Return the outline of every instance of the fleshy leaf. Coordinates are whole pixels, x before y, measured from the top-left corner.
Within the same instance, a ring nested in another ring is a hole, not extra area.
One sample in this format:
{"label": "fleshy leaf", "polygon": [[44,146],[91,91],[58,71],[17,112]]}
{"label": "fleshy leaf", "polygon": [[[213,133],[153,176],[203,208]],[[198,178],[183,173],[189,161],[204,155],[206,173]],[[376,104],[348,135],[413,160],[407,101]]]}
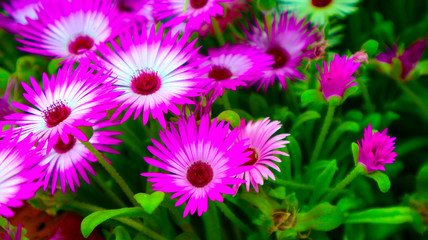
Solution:
{"label": "fleshy leaf", "polygon": [[334,229],[338,227],[342,224],[344,220],[344,216],[340,209],[326,202],[324,202],[312,208],[309,212],[297,214],[297,222],[295,227],[296,231],[300,232],[307,231],[311,229],[321,231],[329,231]]}
{"label": "fleshy leaf", "polygon": [[231,110],[227,110],[222,112],[217,116],[218,121],[225,120],[225,121],[230,123],[230,124],[233,128],[241,126],[240,125],[240,116],[235,112]]}
{"label": "fleshy leaf", "polygon": [[363,223],[384,224],[400,224],[413,221],[413,216],[414,210],[408,207],[389,207],[387,208],[375,208],[355,213],[349,214],[345,220],[345,223]]}
{"label": "fleshy leaf", "polygon": [[301,125],[307,121],[317,119],[321,117],[319,113],[315,111],[311,110],[309,110],[298,116],[292,127],[291,132],[292,132],[298,128]]}
{"label": "fleshy leaf", "polygon": [[120,226],[115,227],[115,230],[114,228],[113,233],[116,237],[115,239],[118,240],[132,240],[131,236],[130,235],[126,229],[122,226],[118,225]]}
{"label": "fleshy leaf", "polygon": [[366,175],[367,177],[371,178],[376,181],[381,192],[385,193],[390,189],[391,185],[391,183],[388,176],[384,173],[379,171],[376,171]]}
{"label": "fleshy leaf", "polygon": [[324,101],[324,99],[321,92],[315,89],[311,89],[304,91],[302,95],[301,96],[301,102],[303,107],[304,107],[311,103],[316,101],[320,102]]}
{"label": "fleshy leaf", "polygon": [[376,40],[370,39],[363,44],[362,49],[365,49],[367,54],[370,56],[374,56],[377,52],[377,51],[379,44]]}
{"label": "fleshy leaf", "polygon": [[357,143],[353,142],[351,146],[352,149],[352,153],[355,166],[357,166],[359,157],[359,147]]}
{"label": "fleshy leaf", "polygon": [[259,95],[254,93],[252,93],[249,98],[249,103],[252,114],[256,117],[260,117],[268,115],[270,115],[269,112],[270,109],[266,100],[266,99]]}
{"label": "fleshy leaf", "polygon": [[156,192],[151,193],[153,194],[142,193],[138,193],[134,195],[134,197],[138,203],[142,206],[145,211],[150,214],[158,207],[163,200],[165,196],[165,193],[158,191]]}
{"label": "fleshy leaf", "polygon": [[314,186],[314,191],[310,199],[310,204],[313,204],[317,202],[320,197],[324,194],[330,185],[336,172],[338,168],[336,160],[331,160],[333,161],[329,161],[329,163],[323,170],[316,178]]}

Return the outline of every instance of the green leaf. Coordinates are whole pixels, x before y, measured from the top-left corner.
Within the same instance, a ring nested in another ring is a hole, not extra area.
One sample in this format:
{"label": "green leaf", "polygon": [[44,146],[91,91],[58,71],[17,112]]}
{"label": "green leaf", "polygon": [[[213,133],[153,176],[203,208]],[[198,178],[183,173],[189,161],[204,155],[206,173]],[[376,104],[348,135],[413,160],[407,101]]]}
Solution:
{"label": "green leaf", "polygon": [[8,82],[10,74],[8,71],[0,67],[0,92],[4,91],[4,89],[5,91],[8,85]]}
{"label": "green leaf", "polygon": [[344,239],[351,240],[365,240],[367,239],[366,234],[366,232],[363,225],[359,224],[346,224],[345,227],[345,232],[346,238]]}
{"label": "green leaf", "polygon": [[291,132],[295,131],[298,127],[307,121],[317,119],[321,117],[319,113],[315,111],[309,110],[305,112],[297,117],[297,118],[291,129]]}
{"label": "green leaf", "polygon": [[[200,239],[195,233],[191,232],[187,232],[180,234],[173,239],[175,240],[198,240]],[[146,239],[145,237],[144,239]]]}
{"label": "green leaf", "polygon": [[235,112],[240,116],[240,118],[246,119],[245,120],[247,121],[252,120],[255,118],[247,112],[241,109],[235,108],[231,110]]}
{"label": "green leaf", "polygon": [[292,136],[287,136],[287,140],[289,141],[289,144],[287,144],[287,147],[289,151],[292,164],[294,172],[294,177],[296,180],[300,180],[301,178],[302,172],[301,174],[302,158],[302,152],[299,144],[297,140]]}
{"label": "green leaf", "polygon": [[357,143],[353,142],[351,145],[352,153],[355,166],[357,166],[359,158],[359,147]]}
{"label": "green leaf", "polygon": [[428,163],[427,163],[421,167],[418,173],[417,178],[417,190],[420,192],[428,193]]}
{"label": "green leaf", "polygon": [[282,200],[284,200],[286,197],[286,191],[285,187],[282,186],[272,189],[269,190],[268,193],[269,196]]}
{"label": "green leaf", "polygon": [[241,126],[240,125],[240,116],[235,112],[231,110],[227,110],[222,112],[217,116],[218,121],[225,120],[225,121],[230,123],[230,124],[233,128]]}
{"label": "green leaf", "polygon": [[378,129],[380,125],[382,116],[378,113],[374,113],[367,116],[362,123],[363,124],[362,127],[365,128],[367,127],[369,123],[372,125],[373,129]]}
{"label": "green leaf", "polygon": [[158,191],[156,192],[151,193],[153,194],[142,193],[138,193],[134,195],[134,197],[138,203],[142,206],[145,211],[150,214],[158,207],[163,200],[166,193]]}
{"label": "green leaf", "polygon": [[319,199],[326,191],[330,185],[336,172],[338,168],[336,160],[333,160],[329,162],[329,163],[323,170],[316,178],[314,186],[314,191],[310,199],[310,205],[312,205],[316,203]]}
{"label": "green leaf", "polygon": [[296,231],[300,232],[307,231],[311,229],[321,231],[329,231],[334,229],[338,227],[342,224],[344,220],[344,216],[340,209],[326,202],[324,202],[312,208],[309,212],[297,214],[297,222],[295,226]]}
{"label": "green leaf", "polygon": [[57,73],[58,69],[61,67],[60,62],[64,60],[64,59],[60,58],[62,59],[55,59],[51,60],[48,64],[48,71],[49,75],[51,75]]}
{"label": "green leaf", "polygon": [[362,49],[365,49],[367,54],[370,56],[374,56],[377,52],[377,51],[379,44],[376,40],[370,39],[363,44]]}
{"label": "green leaf", "polygon": [[364,204],[363,200],[360,198],[355,197],[354,195],[350,196],[347,196],[340,199],[336,205],[342,212],[347,212],[350,210],[356,209]]}
{"label": "green leaf", "polygon": [[414,210],[408,207],[401,207],[397,207],[379,208],[375,208],[355,213],[350,213],[346,219],[345,218],[345,223],[357,223],[392,224],[400,224],[413,221],[413,216]]}
{"label": "green leaf", "polygon": [[381,192],[385,193],[390,189],[391,185],[391,183],[388,176],[384,173],[380,171],[376,171],[365,175],[370,178],[371,178],[376,181]]}
{"label": "green leaf", "polygon": [[305,91],[304,91],[301,96],[301,102],[303,107],[304,107],[313,102],[318,101],[324,101],[324,100],[323,96],[321,92],[315,89],[310,89]]}
{"label": "green leaf", "polygon": [[269,113],[270,107],[269,107],[267,102],[264,98],[257,94],[253,93],[252,93],[249,98],[249,103],[251,112],[254,116],[259,117],[270,115]]}
{"label": "green leaf", "polygon": [[343,98],[341,99],[341,103],[343,103],[348,97],[359,94],[360,90],[359,86],[357,85],[350,87],[344,91]]}
{"label": "green leaf", "polygon": [[130,235],[127,231],[123,226],[118,226],[113,230],[113,234],[117,237],[114,239],[119,240],[132,240]]}
{"label": "green leaf", "polygon": [[112,218],[127,217],[135,217],[142,216],[146,215],[145,210],[139,207],[134,207],[132,208],[124,208],[98,211],[91,214],[84,218],[81,224],[81,229],[82,233],[85,238],[89,236],[96,227],[105,221],[106,221]]}
{"label": "green leaf", "polygon": [[257,7],[262,11],[270,11],[274,9],[276,5],[276,0],[257,0]]}

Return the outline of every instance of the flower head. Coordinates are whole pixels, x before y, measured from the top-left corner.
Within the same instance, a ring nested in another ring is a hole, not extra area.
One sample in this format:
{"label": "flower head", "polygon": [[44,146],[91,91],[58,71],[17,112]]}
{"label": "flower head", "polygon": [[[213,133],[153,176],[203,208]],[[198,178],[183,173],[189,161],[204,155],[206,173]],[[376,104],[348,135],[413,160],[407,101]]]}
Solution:
{"label": "flower head", "polygon": [[161,131],[159,136],[163,144],[155,140],[151,140],[156,147],[149,146],[148,149],[152,154],[161,160],[145,157],[144,159],[147,163],[160,168],[169,173],[159,173],[155,172],[143,173],[142,176],[149,177],[148,182],[155,182],[152,186],[154,190],[169,193],[174,193],[170,198],[175,198],[181,196],[178,200],[175,205],[178,206],[188,200],[187,204],[184,211],[183,217],[187,216],[189,212],[193,215],[197,209],[199,216],[208,209],[208,198],[213,201],[223,201],[222,194],[234,194],[235,192],[229,185],[238,184],[246,181],[234,177],[247,169],[243,164],[247,161],[249,153],[244,152],[247,147],[244,140],[236,142],[237,134],[237,129],[232,130],[229,134],[229,124],[222,121],[219,124],[215,118],[211,124],[209,117],[205,115],[201,119],[198,128],[194,116],[191,116],[188,121],[184,119],[180,119],[178,123],[178,129],[171,124],[171,130]]}
{"label": "flower head", "polygon": [[[51,151],[43,159],[39,164],[41,166],[45,169],[43,173],[44,185],[45,192],[51,183],[51,193],[54,194],[57,186],[58,178],[60,181],[60,185],[63,193],[66,193],[66,186],[67,184],[74,193],[75,189],[75,184],[80,187],[79,175],[83,178],[85,182],[89,184],[89,179],[85,171],[87,171],[95,176],[95,172],[89,162],[96,162],[97,158],[79,141],[73,135],[69,134],[68,137],[69,140],[67,144],[65,143],[59,138]],[[113,137],[121,134],[120,132],[110,131],[102,129],[116,124],[105,121],[94,121],[93,127],[94,131],[92,136],[89,141],[98,151],[118,154],[118,151],[110,147],[110,145],[117,145],[122,141]]]}
{"label": "flower head", "polygon": [[428,35],[425,39],[421,40],[419,40],[413,43],[408,47],[406,49],[401,56],[398,57],[402,65],[401,79],[405,79],[409,74],[416,66],[423,54],[428,41]]}
{"label": "flower head", "polygon": [[69,136],[70,134],[80,140],[87,141],[87,137],[83,133],[78,127],[83,126],[93,126],[91,119],[96,119],[107,116],[106,111],[114,108],[118,105],[113,100],[121,93],[113,91],[112,81],[106,81],[109,75],[100,70],[94,75],[94,69],[90,69],[88,63],[80,63],[76,70],[73,70],[71,65],[65,66],[59,69],[57,76],[52,75],[51,80],[45,73],[43,76],[43,91],[40,87],[38,82],[34,79],[30,77],[32,88],[23,81],[22,85],[25,91],[24,98],[35,107],[31,107],[17,102],[11,102],[14,107],[23,111],[25,113],[14,113],[5,117],[6,121],[0,122],[1,125],[10,124],[14,124],[19,125],[24,136],[33,133],[38,138],[48,141],[47,151],[50,151],[60,138],[67,145],[70,140]]}
{"label": "flower head", "polygon": [[13,129],[1,133],[0,144],[0,216],[7,217],[12,217],[15,213],[9,208],[14,207],[19,207],[23,205],[23,200],[27,200],[35,196],[36,192],[41,186],[41,182],[35,182],[41,175],[41,168],[37,166],[42,157],[40,151],[40,144],[37,148],[34,147],[35,141],[32,141],[30,135],[23,138],[19,131],[15,136]]}
{"label": "flower head", "polygon": [[[314,28],[309,26],[310,23],[304,23],[304,19],[299,19],[292,14],[284,13],[280,15],[278,22],[275,15],[272,25],[268,27],[265,18],[263,30],[257,20],[255,26],[250,27],[249,33],[247,31],[248,42],[252,45],[256,46],[274,58],[273,69],[266,71],[263,78],[259,83],[259,90],[263,85],[266,91],[269,85],[271,87],[277,78],[283,88],[286,89],[286,77],[294,81],[294,79],[304,79],[304,75],[296,69],[302,63],[302,58],[311,54],[307,47],[316,41],[316,36],[313,32]],[[255,84],[256,82],[251,83]]]}
{"label": "flower head", "polygon": [[304,16],[309,15],[311,21],[317,24],[324,24],[328,21],[329,17],[336,16],[343,18],[347,15],[357,10],[357,8],[355,5],[361,0],[278,0],[278,4],[283,8],[297,13],[300,16]]}
{"label": "flower head", "polygon": [[155,18],[161,21],[167,19],[166,26],[170,27],[178,25],[186,21],[186,29],[192,31],[198,31],[203,23],[211,24],[211,17],[223,16],[224,12],[224,7],[219,3],[230,1],[232,0],[159,0],[154,2],[153,6]]}
{"label": "flower head", "polygon": [[241,45],[226,45],[217,49],[208,49],[208,54],[210,59],[205,62],[205,66],[211,64],[211,66],[207,76],[212,81],[204,88],[208,91],[212,91],[215,96],[222,95],[224,89],[236,90],[236,87],[241,86],[246,86],[250,82],[257,81],[262,77],[264,72],[271,69],[270,67],[273,63],[273,57],[265,53],[259,49],[253,46]]}
{"label": "flower head", "polygon": [[66,58],[66,61],[73,62],[85,56],[86,51],[95,51],[98,44],[114,37],[122,30],[123,19],[115,7],[111,0],[104,1],[98,0],[45,0],[37,14],[38,20],[29,20],[27,25],[23,26],[19,32],[20,38],[16,39],[24,45],[19,49],[35,54],[59,58]]}
{"label": "flower head", "polygon": [[[263,178],[268,179],[268,177],[274,180],[275,176],[268,167],[270,167],[280,172],[280,168],[273,162],[282,162],[276,155],[290,156],[288,154],[279,150],[279,149],[284,147],[289,142],[284,139],[290,134],[280,134],[273,137],[273,134],[281,128],[281,125],[279,121],[270,121],[268,118],[254,122],[250,121],[245,124],[245,120],[241,120],[241,124],[238,131],[239,133],[237,141],[248,139],[249,146],[245,152],[251,152],[250,160],[243,164],[246,166],[251,166],[251,169],[236,176],[246,180],[246,190],[249,191],[251,184],[258,193],[258,185],[263,185]],[[241,184],[237,184],[233,188],[238,189]]]}
{"label": "flower head", "polygon": [[367,128],[364,129],[364,136],[361,140],[361,144],[358,140],[359,152],[359,157],[358,162],[366,167],[369,173],[376,170],[381,170],[385,171],[384,164],[390,164],[394,162],[397,155],[393,150],[395,149],[394,144],[395,137],[391,137],[387,136],[387,129],[385,129],[381,132],[374,132],[373,134],[372,126],[369,124]]}
{"label": "flower head", "polygon": [[3,2],[1,4],[5,12],[16,22],[23,25],[27,24],[27,18],[36,20],[38,17],[36,13],[40,8],[41,6],[41,0],[10,0],[9,3]]}
{"label": "flower head", "polygon": [[333,60],[327,66],[327,63],[324,59],[323,64],[323,73],[317,63],[317,68],[320,74],[320,77],[317,77],[321,85],[321,89],[323,93],[326,100],[328,100],[333,96],[337,96],[340,98],[342,98],[346,90],[350,87],[357,85],[358,84],[352,81],[356,78],[352,76],[359,66],[361,62],[355,62],[353,58],[349,58],[348,60],[346,56],[340,57],[339,55],[335,55]]}
{"label": "flower head", "polygon": [[125,15],[125,20],[126,20],[132,23],[133,22],[139,23],[141,24],[145,23],[149,26],[151,27],[151,24],[154,24],[154,19],[152,15],[153,9],[153,0],[118,0],[117,2],[117,6],[121,13]]}
{"label": "flower head", "polygon": [[106,45],[99,46],[102,57],[99,62],[103,67],[112,71],[112,77],[117,79],[117,91],[121,91],[125,92],[117,98],[122,104],[115,112],[112,117],[114,120],[123,111],[128,108],[121,122],[126,121],[135,111],[134,120],[143,112],[142,116],[144,125],[148,121],[150,113],[154,119],[158,120],[162,126],[166,126],[164,113],[170,111],[179,116],[180,112],[175,104],[187,104],[194,103],[187,97],[196,97],[202,90],[200,84],[205,82],[198,78],[207,72],[209,66],[201,68],[197,68],[203,60],[193,61],[188,61],[195,56],[197,51],[194,47],[195,41],[189,44],[186,43],[190,36],[186,34],[178,40],[178,34],[172,36],[170,31],[164,36],[164,27],[162,24],[157,32],[153,25],[149,33],[144,30],[139,33],[136,27],[120,36],[121,42],[121,47],[116,42],[111,41],[112,49]]}

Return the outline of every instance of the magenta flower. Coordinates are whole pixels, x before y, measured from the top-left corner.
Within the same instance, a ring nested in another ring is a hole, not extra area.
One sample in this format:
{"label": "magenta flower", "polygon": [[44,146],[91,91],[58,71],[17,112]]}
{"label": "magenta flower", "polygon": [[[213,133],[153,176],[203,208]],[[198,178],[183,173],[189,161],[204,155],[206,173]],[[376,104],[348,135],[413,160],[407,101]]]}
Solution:
{"label": "magenta flower", "polygon": [[[54,195],[59,178],[60,184],[63,194],[66,192],[66,183],[74,193],[75,189],[75,184],[80,187],[79,175],[83,178],[86,183],[90,184],[86,171],[95,176],[95,172],[89,163],[98,161],[95,156],[79,141],[73,135],[69,134],[68,136],[69,142],[66,144],[59,138],[51,151],[43,159],[38,165],[43,166],[45,170],[43,174],[44,184],[44,188],[45,192],[50,182],[51,186],[51,193]],[[115,125],[117,125],[110,122],[103,121],[105,122],[96,121],[93,126],[94,132],[89,141],[98,151],[119,154],[118,151],[110,147],[110,145],[119,145],[122,141],[113,137],[123,133],[119,132],[103,130],[103,128]]]}
{"label": "magenta flower", "polygon": [[[35,196],[36,192],[41,187],[41,182],[35,182],[41,175],[41,169],[37,165],[41,159],[40,148],[40,144],[36,149],[34,146],[36,141],[31,141],[32,136],[30,135],[24,138],[19,132],[16,136],[11,128],[10,130],[1,133],[0,144],[0,216],[6,217],[6,218],[14,216],[14,212],[10,208],[19,207],[23,205],[23,200],[27,200]],[[11,137],[15,135],[15,139]]]}
{"label": "magenta flower", "polygon": [[124,16],[125,20],[130,22],[130,24],[134,23],[134,22],[138,24],[146,23],[149,27],[155,22],[153,17],[152,15],[153,9],[152,5],[153,0],[118,0],[117,2],[117,6],[120,11]]}
{"label": "magenta flower", "polygon": [[391,137],[387,136],[387,129],[385,129],[381,132],[374,132],[373,134],[372,126],[369,124],[367,128],[364,129],[364,137],[361,141],[361,144],[358,140],[359,152],[359,157],[358,162],[366,167],[369,173],[376,170],[380,170],[385,171],[384,164],[390,164],[394,162],[397,155],[393,150],[395,149],[394,145],[395,137]]}
{"label": "magenta flower", "polygon": [[376,56],[376,60],[382,62],[392,64],[392,59],[397,57],[397,46],[394,44],[391,50],[389,47],[386,47],[386,52],[382,52],[380,53]]}
{"label": "magenta flower", "polygon": [[0,28],[4,29],[9,32],[13,34],[17,34],[20,32],[19,29],[21,26],[27,24],[27,18],[32,19],[38,19],[36,12],[40,8],[41,4],[41,0],[10,0],[9,3],[5,2],[2,2],[1,5],[6,13],[7,13],[8,17],[0,13]]}
{"label": "magenta flower", "polygon": [[[241,120],[241,124],[238,131],[239,134],[237,139],[238,141],[248,139],[249,146],[245,152],[251,152],[250,160],[243,164],[246,166],[251,166],[251,169],[238,175],[237,178],[241,178],[246,180],[246,190],[249,191],[251,185],[253,186],[256,192],[258,192],[258,185],[263,185],[263,178],[268,179],[268,176],[275,181],[275,176],[268,167],[270,167],[280,172],[280,168],[273,162],[282,162],[276,155],[290,156],[288,154],[279,150],[284,147],[289,142],[284,139],[290,134],[280,134],[273,137],[274,133],[280,129],[281,125],[279,121],[270,121],[269,118],[265,118],[254,123],[250,120],[246,125],[245,120]],[[233,187],[237,190],[241,184],[238,184]]]}
{"label": "magenta flower", "polygon": [[[152,26],[150,33],[144,30],[138,33],[136,27],[120,36],[121,42],[121,47],[114,41],[110,42],[113,47],[113,49],[105,45],[100,45],[100,52],[103,57],[100,62],[103,67],[112,71],[112,77],[117,78],[117,91],[122,91],[125,93],[117,98],[122,104],[115,112],[112,117],[112,120],[119,116],[121,112],[128,108],[122,119],[122,122],[126,121],[134,112],[134,120],[143,112],[142,116],[144,125],[148,121],[150,113],[154,119],[157,119],[162,126],[166,126],[164,114],[170,111],[176,115],[180,114],[179,108],[174,104],[189,104],[194,103],[187,97],[197,97],[202,90],[201,88],[205,81],[197,79],[208,71],[209,66],[202,68],[197,68],[204,59],[196,61],[188,61],[194,57],[198,50],[193,47],[196,41],[186,44],[190,36],[186,34],[178,40],[178,34],[172,36],[170,31],[164,36],[165,27],[161,25],[156,33],[155,26]],[[92,56],[97,59],[96,55]]]}
{"label": "magenta flower", "polygon": [[[272,65],[273,69],[265,72],[263,79],[259,83],[258,90],[264,85],[265,92],[268,87],[273,85],[276,78],[284,89],[286,89],[286,77],[294,81],[294,79],[304,79],[305,76],[296,69],[302,63],[302,58],[311,54],[307,47],[316,41],[316,35],[314,32],[315,27],[310,27],[310,23],[304,23],[305,19],[299,19],[293,14],[284,13],[280,15],[278,22],[275,15],[270,33],[265,18],[263,29],[256,19],[256,26],[251,26],[249,32],[246,33],[249,43],[262,49],[268,54],[273,56],[275,62]],[[251,83],[256,85],[256,82]]]}
{"label": "magenta flower", "polygon": [[232,0],[158,0],[153,3],[154,14],[153,12],[155,18],[161,21],[168,19],[166,23],[166,27],[171,27],[176,26],[186,21],[186,29],[190,31],[195,31],[199,30],[203,23],[211,24],[211,17],[222,16],[224,15],[224,8],[220,3],[231,1]]}
{"label": "magenta flower", "polygon": [[248,161],[247,156],[250,154],[244,152],[247,147],[244,140],[236,141],[238,133],[236,128],[229,133],[229,124],[222,121],[219,124],[215,118],[210,125],[210,118],[206,115],[201,118],[198,128],[194,116],[191,116],[188,121],[184,119],[180,119],[178,123],[178,129],[171,124],[171,130],[161,131],[159,135],[163,145],[156,140],[152,140],[155,147],[149,146],[148,149],[152,154],[161,160],[145,157],[144,160],[148,163],[169,172],[167,173],[150,172],[141,174],[142,176],[149,177],[148,182],[155,182],[152,186],[155,191],[160,191],[168,193],[174,193],[170,198],[175,198],[181,196],[178,200],[175,205],[178,206],[189,200],[184,211],[183,217],[187,216],[189,212],[193,215],[197,209],[200,217],[204,211],[206,213],[208,206],[208,198],[213,201],[223,201],[222,194],[235,194],[234,190],[228,186],[246,182],[243,180],[234,177],[247,169],[247,167],[241,165]]}
{"label": "magenta flower", "polygon": [[27,24],[20,29],[19,34],[22,38],[16,39],[24,45],[19,49],[35,54],[58,58],[66,58],[66,61],[72,62],[84,57],[87,51],[95,51],[97,44],[113,38],[121,31],[124,23],[122,18],[111,0],[104,1],[98,0],[47,0],[42,3],[41,9],[37,12],[38,20],[29,20]]}
{"label": "magenta flower", "polygon": [[204,88],[208,91],[213,91],[214,96],[223,95],[223,89],[237,90],[235,89],[239,86],[247,86],[248,83],[252,81],[258,81],[263,75],[265,71],[271,70],[271,66],[273,63],[273,57],[252,46],[240,45],[226,45],[217,49],[208,49],[208,54],[210,59],[205,62],[204,65],[212,64],[207,76],[212,81]]}
{"label": "magenta flower", "polygon": [[320,77],[316,76],[321,84],[321,89],[326,100],[329,100],[332,96],[336,96],[342,98],[346,90],[350,87],[357,85],[358,84],[352,81],[356,78],[352,76],[359,66],[361,62],[355,62],[353,58],[347,59],[347,56],[340,57],[339,55],[335,55],[333,60],[329,64],[329,68],[325,59],[323,62],[323,73],[317,63],[317,68],[320,74]]}
{"label": "magenta flower", "polygon": [[25,113],[14,113],[5,117],[6,121],[0,122],[0,125],[15,124],[20,126],[22,130],[22,134],[26,136],[31,133],[42,140],[47,140],[47,151],[49,152],[58,141],[59,137],[66,144],[70,142],[69,134],[80,140],[87,141],[87,137],[77,128],[80,126],[92,126],[93,124],[90,119],[98,119],[107,115],[106,111],[118,107],[114,100],[121,93],[113,91],[112,81],[105,80],[110,76],[99,71],[94,75],[94,69],[90,69],[88,63],[81,63],[76,70],[73,70],[71,65],[60,68],[56,77],[53,74],[50,80],[46,74],[43,75],[43,91],[35,79],[30,78],[32,88],[23,81],[22,85],[25,91],[23,97],[35,107],[31,107],[18,102],[11,102],[14,107],[23,111]]}

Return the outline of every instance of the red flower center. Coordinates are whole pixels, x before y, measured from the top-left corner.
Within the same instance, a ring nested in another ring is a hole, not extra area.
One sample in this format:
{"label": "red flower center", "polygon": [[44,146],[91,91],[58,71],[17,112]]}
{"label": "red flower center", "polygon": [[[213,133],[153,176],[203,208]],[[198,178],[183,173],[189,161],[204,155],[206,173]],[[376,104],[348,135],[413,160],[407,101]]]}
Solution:
{"label": "red flower center", "polygon": [[190,0],[190,4],[192,8],[197,9],[204,7],[208,1],[209,0]]}
{"label": "red flower center", "polygon": [[312,0],[312,5],[316,7],[322,8],[327,6],[331,4],[333,0]]}
{"label": "red flower center", "polygon": [[278,46],[273,46],[267,50],[267,54],[268,54],[274,57],[274,59],[275,63],[271,66],[276,69],[285,66],[289,59],[289,55],[286,50]]}
{"label": "red flower center", "polygon": [[247,165],[250,166],[255,164],[258,160],[258,155],[256,151],[254,150],[256,149],[250,148],[246,148],[248,149],[244,152],[252,152],[250,156],[249,155],[250,159],[250,160],[243,164],[243,166]]}
{"label": "red flower center", "polygon": [[210,183],[213,178],[213,171],[212,167],[208,164],[202,161],[196,161],[189,166],[187,170],[186,177],[187,179],[194,187],[201,188],[205,186],[209,183]]}
{"label": "red flower center", "polygon": [[227,68],[223,67],[224,66],[213,65],[210,70],[207,77],[212,78],[218,81],[224,80],[230,78],[232,75],[231,71]]}
{"label": "red flower center", "polygon": [[160,89],[161,83],[161,81],[159,77],[156,72],[148,71],[141,71],[138,75],[132,78],[131,83],[131,87],[132,91],[138,94],[143,95],[149,95],[155,92]]}
{"label": "red flower center", "polygon": [[76,142],[76,138],[73,135],[69,134],[68,137],[68,144],[65,144],[60,137],[57,142],[53,147],[54,149],[57,153],[65,153],[72,149],[74,146]]}
{"label": "red flower center", "polygon": [[91,37],[84,35],[83,36],[79,36],[73,41],[69,44],[69,52],[70,52],[77,55],[77,54],[81,54],[83,49],[88,50],[90,50],[94,45],[94,41]]}
{"label": "red flower center", "polygon": [[43,117],[48,127],[54,127],[56,126],[63,121],[70,115],[71,111],[69,107],[64,104],[62,100],[58,100],[47,108],[47,109],[42,112],[43,114],[42,118]]}

